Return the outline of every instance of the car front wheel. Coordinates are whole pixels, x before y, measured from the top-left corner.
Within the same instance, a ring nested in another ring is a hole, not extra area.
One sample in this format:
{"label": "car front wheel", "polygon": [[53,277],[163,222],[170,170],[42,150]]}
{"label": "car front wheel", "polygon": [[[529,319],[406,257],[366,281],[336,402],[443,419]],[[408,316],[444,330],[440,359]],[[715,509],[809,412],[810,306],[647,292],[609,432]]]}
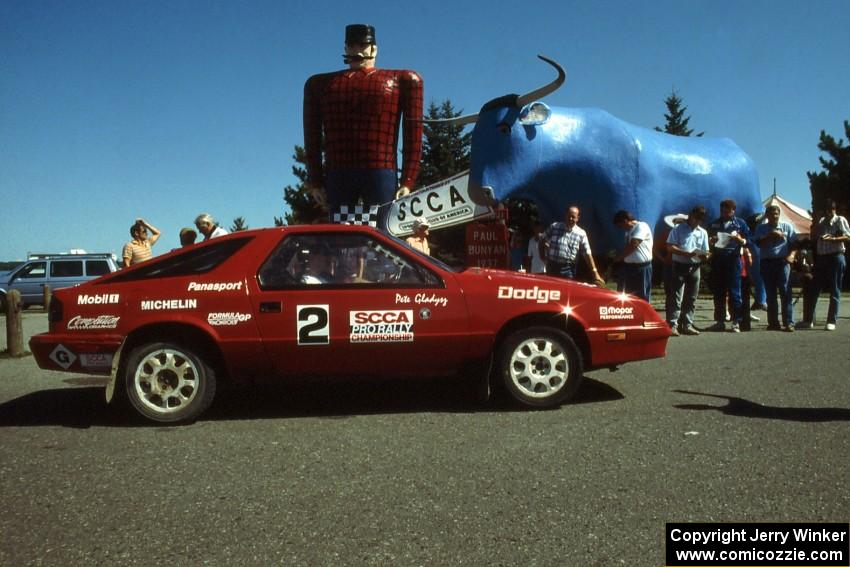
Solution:
{"label": "car front wheel", "polygon": [[194,351],[181,345],[168,343],[154,343],[136,347],[130,354],[124,369],[124,378],[127,396],[133,407],[143,416],[156,422],[167,423],[186,422],[194,420],[212,404],[216,388],[215,371]]}
{"label": "car front wheel", "polygon": [[532,327],[512,333],[501,345],[499,371],[506,389],[511,396],[522,404],[535,407],[554,407],[567,401],[576,394],[582,378],[582,360],[580,351],[567,333],[553,328],[543,327]]}

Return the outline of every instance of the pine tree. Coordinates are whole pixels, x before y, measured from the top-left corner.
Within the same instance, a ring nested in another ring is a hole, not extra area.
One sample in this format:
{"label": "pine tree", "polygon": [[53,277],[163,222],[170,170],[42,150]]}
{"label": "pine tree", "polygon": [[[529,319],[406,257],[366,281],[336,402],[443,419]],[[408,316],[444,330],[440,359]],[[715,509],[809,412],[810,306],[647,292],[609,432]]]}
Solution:
{"label": "pine tree", "polygon": [[[824,171],[816,172],[807,172],[810,184],[813,211],[820,213],[824,210],[826,198],[836,201],[840,213],[850,211],[850,145],[845,146],[842,139],[836,139],[821,130],[818,148],[828,155],[828,159],[819,156],[820,163]],[[846,119],[843,124],[845,136],[850,140],[850,123]]]}
{"label": "pine tree", "polygon": [[[663,132],[674,135],[687,137],[692,135],[693,130],[688,128],[690,117],[686,116],[687,107],[682,105],[683,101],[677,94],[674,88],[668,97],[664,101],[668,111],[665,115],[666,123],[664,128],[655,127],[656,131]],[[700,132],[697,137],[703,136],[705,132]]]}
{"label": "pine tree", "polygon": [[239,216],[239,217],[234,218],[233,223],[230,228],[230,232],[237,232],[241,231],[248,230],[249,226],[248,226],[244,217]]}
{"label": "pine tree", "polygon": [[[423,154],[417,185],[423,187],[445,179],[469,168],[470,156],[471,133],[463,134],[464,126],[455,126],[440,124],[433,124],[425,122],[423,129]],[[462,112],[456,112],[450,100],[446,99],[439,107],[432,101],[429,105],[426,116],[427,119],[445,119],[460,116]]]}
{"label": "pine tree", "polygon": [[295,186],[289,185],[284,188],[284,200],[289,207],[289,212],[284,214],[284,218],[275,217],[275,226],[302,224],[308,224],[327,219],[327,213],[317,205],[307,188],[306,157],[304,147],[296,145],[292,158],[295,163],[292,167],[292,171],[299,181]]}

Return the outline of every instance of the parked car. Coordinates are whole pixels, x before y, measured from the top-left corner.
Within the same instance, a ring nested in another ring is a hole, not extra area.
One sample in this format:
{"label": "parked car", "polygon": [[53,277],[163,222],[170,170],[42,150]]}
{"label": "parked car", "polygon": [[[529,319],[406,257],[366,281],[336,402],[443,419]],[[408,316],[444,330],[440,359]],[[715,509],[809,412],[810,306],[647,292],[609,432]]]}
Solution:
{"label": "parked car", "polygon": [[521,405],[550,408],[569,400],[579,388],[584,370],[664,356],[670,329],[649,304],[638,298],[562,279],[506,271],[475,268],[455,270],[388,235],[367,227],[336,225],[311,225],[243,231],[170,253],[56,294],[49,310],[49,332],[32,337],[30,347],[41,368],[108,375],[107,402],[119,394],[143,417],[159,422],[185,422],[197,418],[211,405],[221,382],[239,383],[313,376],[377,376],[446,375],[478,369],[494,387],[501,386]]}
{"label": "parked car", "polygon": [[31,254],[28,260],[13,270],[0,275],[0,311],[5,311],[5,300],[8,292],[15,289],[20,292],[24,308],[33,305],[42,305],[44,301],[44,286],[49,286],[52,291],[76,285],[115,271],[119,268],[112,253],[87,253],[85,254]]}

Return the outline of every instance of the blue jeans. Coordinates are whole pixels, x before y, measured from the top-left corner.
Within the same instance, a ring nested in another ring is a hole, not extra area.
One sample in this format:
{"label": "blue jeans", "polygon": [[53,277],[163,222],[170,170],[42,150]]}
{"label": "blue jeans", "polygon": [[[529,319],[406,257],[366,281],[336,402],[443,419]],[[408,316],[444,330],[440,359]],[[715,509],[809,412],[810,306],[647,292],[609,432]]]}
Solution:
{"label": "blue jeans", "polygon": [[576,280],[576,264],[563,264],[556,262],[551,261],[547,261],[546,271],[547,275],[573,280]]}
{"label": "blue jeans", "polygon": [[[794,320],[791,287],[790,282],[790,265],[782,258],[765,258],[760,261],[761,275],[765,285],[768,320],[768,325],[774,327],[779,326],[778,312],[781,306],[782,322],[783,326],[793,325]],[[781,303],[777,306],[777,292]]]}
{"label": "blue jeans", "polygon": [[683,329],[693,327],[693,322],[696,300],[698,296],[700,280],[700,264],[681,263],[674,261],[672,267],[671,282],[666,298],[666,319],[671,328],[678,325]]}
{"label": "blue jeans", "polygon": [[354,206],[361,197],[365,205],[380,205],[379,211],[378,228],[386,229],[386,219],[389,209],[389,205],[395,198],[395,193],[398,187],[398,178],[396,172],[390,169],[353,169],[331,171],[327,172],[325,184],[329,211],[332,215],[342,205]]}
{"label": "blue jeans", "polygon": [[764,279],[761,273],[760,260],[760,251],[757,246],[753,248],[753,260],[750,272],[750,280],[753,286],[753,303],[762,305],[766,304],[766,292]]}
{"label": "blue jeans", "polygon": [[618,291],[632,294],[650,302],[652,271],[651,262],[647,262],[642,264],[623,263],[619,272]]}
{"label": "blue jeans", "polygon": [[804,321],[809,322],[813,321],[816,303],[821,291],[825,289],[830,293],[829,307],[827,318],[827,323],[835,324],[839,313],[840,296],[844,273],[846,268],[846,260],[843,252],[833,255],[825,256],[819,255],[816,260],[814,274],[814,283],[810,286],[808,310],[804,315]]}
{"label": "blue jeans", "polygon": [[714,321],[721,323],[725,322],[727,292],[731,299],[733,307],[732,317],[734,322],[740,323],[742,318],[741,275],[741,258],[737,251],[729,253],[725,252],[717,252],[712,256],[711,265],[712,270],[711,279],[711,286],[714,302]]}

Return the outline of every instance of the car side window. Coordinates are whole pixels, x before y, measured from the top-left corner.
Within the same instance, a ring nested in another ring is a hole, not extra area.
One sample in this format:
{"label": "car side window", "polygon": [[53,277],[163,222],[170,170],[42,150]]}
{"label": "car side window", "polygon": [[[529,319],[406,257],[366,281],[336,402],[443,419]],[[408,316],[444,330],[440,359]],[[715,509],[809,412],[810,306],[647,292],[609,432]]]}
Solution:
{"label": "car side window", "polygon": [[29,279],[42,278],[46,277],[46,262],[33,262],[20,270],[15,276],[15,278]]}
{"label": "car side window", "polygon": [[50,276],[59,278],[64,277],[83,277],[83,264],[82,260],[55,260],[51,262],[50,269]]}
{"label": "car side window", "polygon": [[98,276],[110,273],[110,268],[109,263],[105,260],[87,260],[85,263],[86,274],[89,276]]}
{"label": "car side window", "polygon": [[363,234],[336,234],[296,234],[287,236],[263,264],[258,274],[258,281],[263,289],[301,288],[310,286],[347,287],[442,287],[442,279],[378,240]]}

